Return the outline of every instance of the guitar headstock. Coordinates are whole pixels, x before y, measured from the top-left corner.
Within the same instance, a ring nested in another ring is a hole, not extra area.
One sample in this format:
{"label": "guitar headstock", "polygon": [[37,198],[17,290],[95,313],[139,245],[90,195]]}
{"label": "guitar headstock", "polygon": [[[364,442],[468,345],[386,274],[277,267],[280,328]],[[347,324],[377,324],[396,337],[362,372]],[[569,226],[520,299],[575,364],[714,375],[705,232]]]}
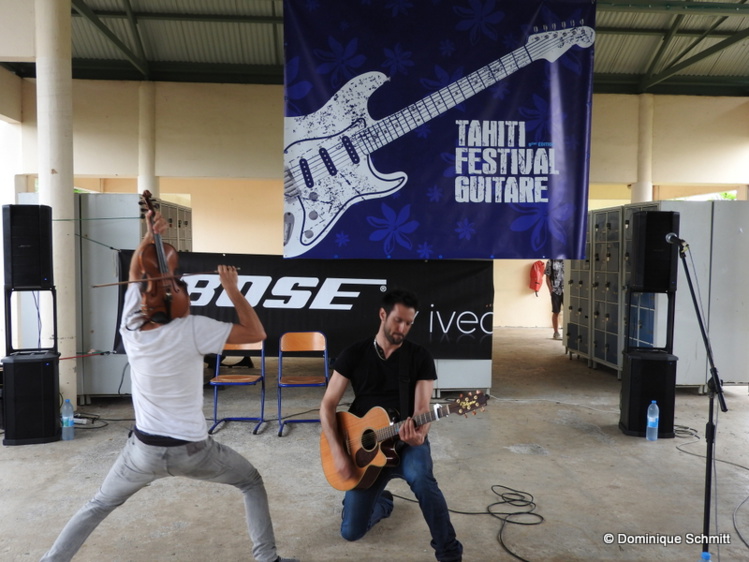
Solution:
{"label": "guitar headstock", "polygon": [[573,46],[585,48],[589,47],[594,43],[595,31],[590,27],[572,22],[568,25],[563,22],[560,27],[553,25],[549,28],[545,28],[543,32],[533,34],[528,38],[526,49],[533,60],[545,59],[550,62],[554,62]]}
{"label": "guitar headstock", "polygon": [[484,411],[486,405],[489,397],[481,391],[477,390],[475,393],[469,392],[465,395],[462,392],[457,399],[449,407],[450,413],[457,413],[467,417],[467,414],[472,412],[475,416],[478,410]]}

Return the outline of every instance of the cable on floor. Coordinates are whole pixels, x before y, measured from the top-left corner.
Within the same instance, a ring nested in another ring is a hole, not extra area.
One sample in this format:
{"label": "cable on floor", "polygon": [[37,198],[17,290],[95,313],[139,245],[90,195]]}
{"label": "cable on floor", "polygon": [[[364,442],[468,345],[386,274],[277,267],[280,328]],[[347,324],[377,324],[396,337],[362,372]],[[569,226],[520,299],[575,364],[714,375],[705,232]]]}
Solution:
{"label": "cable on floor", "polygon": [[[491,486],[491,491],[501,499],[488,505],[484,511],[466,511],[449,509],[450,513],[462,515],[489,515],[501,521],[500,527],[496,537],[501,548],[511,556],[522,562],[529,562],[511,550],[506,544],[504,538],[504,532],[508,524],[527,526],[539,525],[544,522],[543,516],[535,512],[537,506],[531,493],[513,489],[503,485],[496,484]],[[414,503],[419,503],[416,499],[394,494],[392,496]],[[518,509],[499,512],[500,507],[507,505]]]}

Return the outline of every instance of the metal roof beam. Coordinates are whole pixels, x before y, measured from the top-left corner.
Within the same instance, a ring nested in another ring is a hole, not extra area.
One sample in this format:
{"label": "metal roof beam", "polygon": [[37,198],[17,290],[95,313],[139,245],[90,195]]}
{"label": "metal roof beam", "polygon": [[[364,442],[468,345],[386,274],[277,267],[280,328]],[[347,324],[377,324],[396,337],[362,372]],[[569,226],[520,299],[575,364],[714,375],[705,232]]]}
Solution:
{"label": "metal roof beam", "polygon": [[[708,29],[704,31],[702,35],[694,40],[689,46],[680,53],[678,57],[671,62],[672,65],[677,63],[682,59],[708,37],[712,38],[717,36],[716,29],[726,21],[729,17],[721,17],[716,19]],[[746,4],[748,0],[741,0],[741,4]]]}
{"label": "metal roof beam", "polygon": [[676,74],[682,70],[719,52],[749,37],[749,29],[746,29],[704,50],[698,54],[678,64],[672,66],[664,70],[664,71],[645,80],[643,84],[643,91],[664,80]]}
{"label": "metal roof beam", "polygon": [[683,15],[678,15],[673,18],[672,27],[663,39],[657,52],[651,60],[650,64],[645,74],[645,77],[649,77],[653,75],[656,69],[665,55],[668,48],[671,44],[685,16]]}
{"label": "metal roof beam", "polygon": [[[749,79],[743,79],[737,80],[732,77],[681,77],[677,76],[656,85],[650,89],[650,93],[659,95],[722,96],[749,96]],[[642,93],[640,85],[643,76],[637,75],[629,75],[607,74],[605,75],[594,75],[593,90],[594,94],[626,94],[637,95]]]}
{"label": "metal roof beam", "polygon": [[[262,65],[201,63],[153,62],[150,65],[151,80],[158,81],[208,83],[259,84],[283,85],[283,65]],[[78,60],[73,61],[73,77],[77,79],[110,80],[138,80],[135,70],[124,61],[98,60]]]}
{"label": "metal roof beam", "polygon": [[142,37],[138,28],[136,18],[132,10],[131,0],[122,0],[125,6],[128,18],[129,26],[134,39],[138,54],[139,59],[142,60],[146,70],[144,78],[149,79],[148,63],[143,45]]}
{"label": "metal roof beam", "polygon": [[[183,21],[229,23],[246,23],[283,24],[283,16],[265,16],[241,14],[237,15],[223,14],[194,14],[179,12],[147,12],[139,11],[133,14],[139,20],[156,20]],[[115,10],[97,10],[93,12],[101,19],[111,18],[128,18],[127,12]]]}
{"label": "metal roof beam", "polygon": [[[669,29],[649,29],[625,27],[596,26],[595,31],[597,35],[623,35],[646,36],[663,36],[669,33]],[[683,29],[676,32],[676,37],[690,37],[701,38],[709,33],[710,37],[719,38],[732,36],[734,32],[728,31],[712,30],[712,25],[711,28],[706,30],[691,30]]]}
{"label": "metal roof beam", "polygon": [[147,65],[145,61],[139,58],[106,26],[83,0],[72,0],[72,5],[74,9],[96,27],[116,48],[122,52],[125,56],[139,71],[143,75],[147,77],[148,73]]}
{"label": "metal roof beam", "polygon": [[664,1],[640,0],[598,0],[596,7],[597,12],[623,12],[679,14],[709,16],[749,16],[749,5],[723,2],[681,2],[672,0]]}

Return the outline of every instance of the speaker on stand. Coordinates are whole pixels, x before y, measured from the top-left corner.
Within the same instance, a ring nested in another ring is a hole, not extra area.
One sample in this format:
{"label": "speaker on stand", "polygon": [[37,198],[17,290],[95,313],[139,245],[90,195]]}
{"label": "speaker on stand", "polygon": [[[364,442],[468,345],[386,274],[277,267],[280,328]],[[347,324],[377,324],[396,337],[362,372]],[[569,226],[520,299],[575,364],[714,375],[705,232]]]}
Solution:
{"label": "speaker on stand", "polygon": [[666,342],[664,347],[634,348],[630,346],[630,326],[625,333],[624,360],[620,401],[620,429],[624,434],[644,437],[646,433],[648,406],[654,399],[659,405],[659,437],[674,437],[674,418],[677,357],[673,355],[673,334],[678,266],[678,247],[668,242],[667,235],[673,233],[678,235],[679,225],[679,214],[675,212],[651,211],[641,211],[633,214],[632,221],[631,275],[628,286],[627,303],[627,322],[633,322],[632,309],[632,293],[666,293],[668,300]]}
{"label": "speaker on stand", "polygon": [[[53,279],[52,244],[52,215],[50,207],[39,205],[3,205],[3,233],[5,300],[6,356],[2,361],[2,404],[3,424],[5,429],[3,445],[16,445],[45,443],[59,440],[61,435],[59,382],[59,354],[57,350],[57,328],[56,295]],[[21,291],[49,291],[52,297],[53,344],[51,348],[35,348],[15,349],[13,345],[12,294]]]}
{"label": "speaker on stand", "polygon": [[622,386],[620,398],[620,430],[627,435],[646,437],[647,410],[652,400],[656,400],[659,407],[659,420],[658,435],[662,438],[674,438],[674,421],[676,370],[677,358],[673,355],[660,350],[633,350],[624,353],[624,369],[622,375]]}
{"label": "speaker on stand", "polygon": [[61,424],[59,414],[59,357],[57,353],[41,351],[37,353],[27,352],[13,354],[3,359],[3,373],[4,383],[3,394],[5,418],[5,433],[2,445],[17,445],[46,443],[60,440]]}
{"label": "speaker on stand", "polygon": [[665,237],[670,233],[678,234],[679,228],[679,213],[675,212],[655,211],[641,211],[633,213],[632,222],[632,239],[630,287],[637,292],[665,293],[676,290],[678,266],[678,246],[668,243]]}
{"label": "speaker on stand", "polygon": [[52,216],[50,207],[42,205],[3,205],[4,276],[6,289],[33,289],[42,290],[54,288],[52,250]]}

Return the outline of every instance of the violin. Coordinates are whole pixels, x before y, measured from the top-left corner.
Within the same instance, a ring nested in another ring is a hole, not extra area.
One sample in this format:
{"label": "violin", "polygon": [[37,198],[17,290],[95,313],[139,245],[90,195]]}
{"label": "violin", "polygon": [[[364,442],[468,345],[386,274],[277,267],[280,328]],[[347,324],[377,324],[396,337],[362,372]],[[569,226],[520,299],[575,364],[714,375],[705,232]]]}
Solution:
{"label": "violin", "polygon": [[139,256],[139,263],[143,279],[141,311],[148,321],[159,324],[169,323],[172,319],[184,317],[189,311],[190,299],[186,284],[175,272],[178,267],[178,252],[172,245],[163,242],[161,235],[154,232],[153,228],[154,224],[155,208],[151,193],[147,190],[142,193],[142,202],[148,210],[152,211],[150,221],[154,242],[143,249]]}

